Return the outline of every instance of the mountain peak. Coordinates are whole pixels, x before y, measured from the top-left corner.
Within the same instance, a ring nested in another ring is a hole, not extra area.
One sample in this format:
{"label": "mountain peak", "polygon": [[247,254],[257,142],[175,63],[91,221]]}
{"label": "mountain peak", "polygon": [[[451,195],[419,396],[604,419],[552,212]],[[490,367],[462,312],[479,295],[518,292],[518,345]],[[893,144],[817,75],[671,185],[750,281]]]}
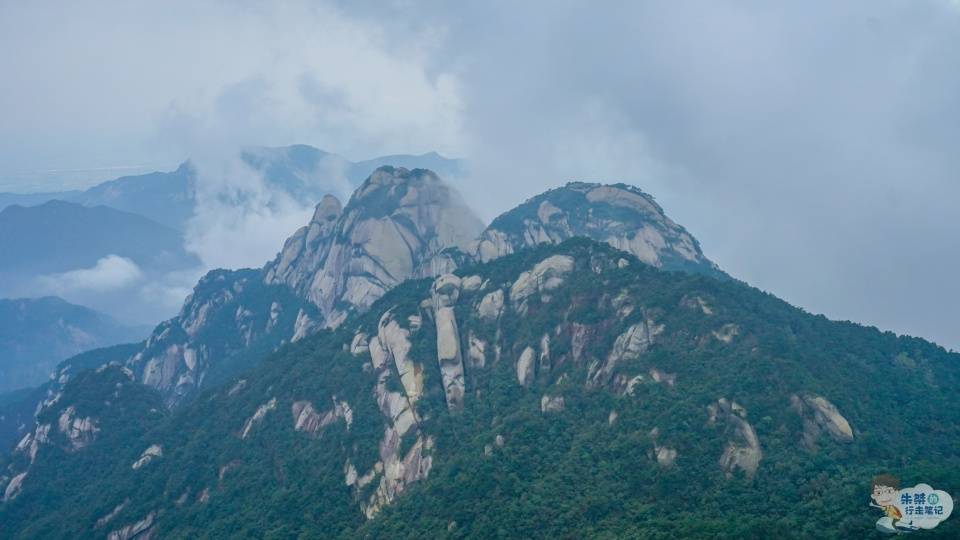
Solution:
{"label": "mountain peak", "polygon": [[476,257],[485,261],[543,243],[556,244],[575,236],[582,236],[605,242],[616,248],[632,254],[645,263],[667,270],[681,270],[721,277],[726,275],[704,256],[697,240],[681,226],[672,221],[650,195],[635,187],[624,184],[606,184],[582,182],[570,182],[564,186],[547,191],[528,200],[519,206],[497,217],[478,240],[475,249]]}
{"label": "mountain peak", "polygon": [[266,283],[285,283],[321,309],[327,326],[337,326],[352,308],[366,308],[393,286],[417,274],[426,263],[448,247],[466,247],[482,227],[481,222],[464,203],[457,192],[430,170],[383,166],[376,169],[358,189],[341,213],[335,198],[325,198],[317,208],[312,222],[289,239],[276,259],[266,266]]}

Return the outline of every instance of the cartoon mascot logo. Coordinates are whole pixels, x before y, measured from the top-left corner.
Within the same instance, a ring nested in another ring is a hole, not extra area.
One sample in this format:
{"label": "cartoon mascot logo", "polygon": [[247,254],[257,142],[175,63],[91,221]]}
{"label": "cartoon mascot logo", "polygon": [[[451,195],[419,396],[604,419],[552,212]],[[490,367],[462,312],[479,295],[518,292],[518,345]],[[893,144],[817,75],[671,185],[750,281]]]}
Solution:
{"label": "cartoon mascot logo", "polygon": [[871,506],[881,509],[885,515],[876,522],[877,531],[892,534],[908,533],[924,529],[933,529],[949,516],[953,508],[952,497],[944,491],[934,489],[928,484],[919,484],[910,488],[900,489],[900,482],[894,475],[882,474],[875,477],[872,482]]}

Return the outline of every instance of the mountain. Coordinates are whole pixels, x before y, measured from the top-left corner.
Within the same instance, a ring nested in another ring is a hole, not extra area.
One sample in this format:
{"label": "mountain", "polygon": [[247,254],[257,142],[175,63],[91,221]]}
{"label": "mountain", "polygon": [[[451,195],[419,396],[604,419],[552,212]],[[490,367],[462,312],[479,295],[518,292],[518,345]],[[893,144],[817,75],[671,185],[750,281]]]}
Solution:
{"label": "mountain", "polygon": [[[112,362],[121,363],[139,350],[140,345],[135,343],[126,343],[92,350],[78,354],[60,362],[50,372],[51,377],[47,382],[39,386],[12,391],[0,394],[0,449],[4,450],[11,448],[29,431],[34,429],[37,411],[49,400],[55,398],[56,394],[73,376],[86,370],[93,369]],[[145,333],[137,336],[142,337]]]}
{"label": "mountain", "polygon": [[[881,471],[957,493],[960,472],[960,356],[925,341],[808,314],[741,282],[688,272],[665,272],[607,244],[577,237],[558,244],[546,243],[433,278],[407,280],[335,327],[283,346],[247,372],[235,374],[168,413],[158,392],[136,381],[134,373],[115,363],[74,375],[41,407],[34,427],[7,459],[0,517],[10,538],[158,537],[473,538],[503,537],[566,538],[869,538],[879,512],[869,507],[870,479]],[[924,534],[945,539],[960,534],[955,518]]]}
{"label": "mountain", "polygon": [[187,220],[192,216],[195,202],[195,169],[188,163],[183,163],[176,170],[167,172],[155,172],[139,175],[122,177],[96,185],[74,196],[60,198],[86,206],[106,206],[127,212],[138,214],[171,228],[182,231]]}
{"label": "mountain", "polygon": [[168,406],[178,404],[208,382],[212,372],[237,370],[285,342],[298,340],[324,327],[337,326],[350,312],[365,309],[392,287],[410,277],[431,274],[443,249],[465,247],[483,227],[481,223],[463,203],[458,194],[430,171],[383,167],[372,173],[343,208],[333,196],[326,196],[317,207],[311,222],[288,239],[279,255],[261,270],[213,271],[201,281],[177,317],[158,326],[141,351],[126,362],[139,381],[159,390]]}
{"label": "mountain", "polygon": [[[346,193],[358,186],[376,169],[384,165],[411,168],[429,168],[445,178],[459,178],[465,174],[465,166],[462,160],[444,158],[435,152],[419,155],[392,155],[354,163],[340,156],[306,145],[294,145],[282,147],[253,147],[242,150],[238,156],[255,173],[260,174],[268,186],[288,195],[301,204],[315,205],[324,195]],[[189,161],[180,165],[176,170],[123,177],[99,184],[84,191],[31,194],[0,193],[0,210],[12,205],[32,206],[56,199],[73,202],[87,206],[109,206],[119,210],[139,214],[171,228],[183,231],[194,213],[197,200],[196,185],[196,169]]]}
{"label": "mountain", "polygon": [[84,351],[139,340],[149,333],[148,329],[127,327],[105,315],[84,307],[72,304],[54,296],[35,299],[0,299],[0,393],[36,385],[44,381],[58,362]]}
{"label": "mountain", "polygon": [[131,272],[158,273],[195,267],[200,261],[184,250],[182,234],[142,216],[102,206],[88,207],[75,203],[60,201],[50,201],[41,205],[30,207],[12,206],[0,211],[0,295],[22,295],[37,290],[36,279],[41,276],[92,268],[104,259],[110,257],[128,259],[120,264]]}
{"label": "mountain", "polygon": [[688,271],[721,277],[725,275],[717,266],[705,257],[696,239],[669,218],[651,196],[634,187],[623,184],[605,185],[593,183],[574,182],[534,197],[495,219],[482,235],[476,249],[476,255],[480,260],[485,261],[543,243],[555,244],[574,237],[590,237],[632,254],[643,262],[662,269]]}

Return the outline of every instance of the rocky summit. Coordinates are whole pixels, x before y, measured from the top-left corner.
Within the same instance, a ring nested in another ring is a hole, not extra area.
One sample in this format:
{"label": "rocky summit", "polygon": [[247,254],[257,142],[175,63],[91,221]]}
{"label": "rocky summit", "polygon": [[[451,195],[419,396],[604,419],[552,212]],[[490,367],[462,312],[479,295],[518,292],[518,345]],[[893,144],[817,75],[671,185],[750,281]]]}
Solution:
{"label": "rocky summit", "polygon": [[534,197],[500,216],[485,230],[476,245],[476,256],[483,262],[543,243],[559,243],[572,237],[589,237],[630,253],[646,264],[669,270],[682,270],[722,276],[717,266],[705,257],[697,240],[681,226],[672,221],[650,195],[634,187],[623,184],[608,185],[580,182],[574,182]]}
{"label": "rocky summit", "polygon": [[[23,427],[0,464],[0,522],[10,538],[490,538],[762,538],[858,538],[876,520],[866,503],[871,478],[881,470],[945,487],[960,485],[960,402],[960,356],[926,341],[812,315],[727,276],[703,255],[697,241],[642,192],[628,186],[575,183],[545,193],[502,215],[484,230],[452,189],[429,171],[384,167],[374,172],[345,205],[325,197],[310,222],[288,239],[277,258],[259,270],[213,271],[201,280],[177,317],[160,325],[144,344],[101,351],[62,363],[54,378],[15,411]],[[936,529],[945,538],[960,535],[955,520]]]}
{"label": "rocky summit", "polygon": [[411,170],[382,166],[354,193],[344,210],[335,198],[328,196],[318,205],[312,221],[287,241],[278,257],[265,267],[265,283],[286,284],[321,310],[325,325],[331,327],[339,325],[351,309],[367,308],[388,290],[409,277],[435,275],[449,267],[440,255],[447,248],[465,249],[483,228],[482,223],[464,203],[456,192],[432,172],[421,169]]}

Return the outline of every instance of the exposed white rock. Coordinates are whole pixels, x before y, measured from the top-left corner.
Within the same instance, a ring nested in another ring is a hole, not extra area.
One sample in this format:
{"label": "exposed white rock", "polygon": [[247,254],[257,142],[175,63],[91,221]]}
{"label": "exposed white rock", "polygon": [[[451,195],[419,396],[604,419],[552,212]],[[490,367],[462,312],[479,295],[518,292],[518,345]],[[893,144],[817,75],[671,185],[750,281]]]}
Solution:
{"label": "exposed white rock", "polygon": [[541,399],[541,412],[546,413],[559,412],[564,410],[565,406],[565,402],[563,396],[555,396],[543,395]]}
{"label": "exposed white rock", "polygon": [[532,347],[527,346],[522,352],[517,361],[516,367],[517,379],[522,386],[527,386],[533,378],[534,372],[535,352]]}
{"label": "exposed white rock", "polygon": [[116,506],[107,514],[98,519],[95,523],[94,528],[97,529],[103,528],[105,526],[123,510],[129,502],[129,499],[125,499],[124,501]]}
{"label": "exposed white rock", "polygon": [[575,261],[572,257],[565,255],[554,255],[536,264],[531,270],[521,273],[510,289],[510,299],[515,309],[520,313],[526,313],[528,299],[533,295],[554,289],[562,284],[565,277],[573,270]]}
{"label": "exposed white rock", "polygon": [[49,424],[40,424],[35,427],[34,431],[25,435],[17,445],[14,450],[15,452],[26,453],[29,457],[31,465],[35,460],[40,447],[44,444],[49,442],[49,433],[52,426]]}
{"label": "exposed white rock", "polygon": [[12,500],[18,496],[22,490],[22,486],[24,481],[27,476],[27,472],[23,472],[14,476],[7,485],[4,491],[3,501],[6,502]]}
{"label": "exposed white rock", "polygon": [[804,446],[812,450],[816,449],[816,443],[821,433],[825,432],[836,442],[848,443],[854,439],[854,433],[847,419],[842,416],[834,404],[822,397],[808,394],[803,396],[792,395],[790,399],[791,408],[803,418],[804,429],[802,439]]}
{"label": "exposed white rock", "polygon": [[454,262],[440,253],[449,246],[466,249],[483,225],[463,202],[457,193],[429,171],[384,167],[374,172],[355,193],[343,211],[333,200],[321,204],[307,230],[302,229],[289,240],[280,255],[264,269],[266,283],[285,283],[318,307],[327,326],[335,327],[342,322],[350,309],[367,309],[388,290],[409,277],[430,275],[433,271],[451,268]]}
{"label": "exposed white rock", "polygon": [[718,340],[724,343],[731,343],[735,337],[739,334],[739,326],[735,324],[729,323],[724,325],[719,330],[712,331],[712,335]]}
{"label": "exposed white rock", "polygon": [[350,346],[350,353],[355,356],[360,356],[369,353],[369,344],[367,335],[362,332],[355,334]]}
{"label": "exposed white rock", "polygon": [[482,277],[478,275],[473,275],[469,276],[462,277],[461,286],[462,290],[469,292],[479,290],[482,286]]}
{"label": "exposed white rock", "polygon": [[163,456],[163,451],[161,445],[153,444],[143,451],[141,455],[131,466],[134,471],[146,465],[155,459]]}
{"label": "exposed white rock", "polygon": [[655,446],[655,454],[658,465],[663,468],[668,468],[673,466],[678,454],[677,450],[663,446]]}
{"label": "exposed white rock", "polygon": [[380,317],[378,336],[382,349],[387,352],[388,357],[392,359],[401,379],[407,399],[413,404],[423,395],[423,366],[409,357],[411,346],[409,339],[409,331],[401,327],[393,318],[389,310]]}
{"label": "exposed white rock", "polygon": [[75,406],[71,405],[62,411],[58,419],[58,428],[60,432],[64,434],[69,441],[72,450],[78,450],[92,443],[100,430],[95,419],[88,417],[81,418],[76,415],[76,411]]}
{"label": "exposed white rock", "polygon": [[625,395],[633,396],[635,392],[637,386],[644,381],[643,375],[637,375],[627,380],[624,391]]}
{"label": "exposed white rock", "polygon": [[[496,220],[483,232],[475,248],[477,258],[486,261],[543,243],[558,244],[571,237],[582,236],[606,242],[618,249],[630,252],[644,262],[655,266],[686,267],[699,267],[709,272],[716,272],[716,266],[704,257],[695,239],[681,227],[668,218],[652,197],[634,188],[621,185],[601,185],[576,182],[540,195],[521,207],[507,214],[512,219]],[[528,207],[536,203],[536,215],[530,215]],[[620,267],[630,264],[625,258],[617,262]]]}
{"label": "exposed white rock", "polygon": [[305,310],[301,308],[299,311],[294,325],[293,334],[290,340],[292,342],[297,342],[317,331],[321,326],[318,321],[313,320]]}
{"label": "exposed white rock", "polygon": [[241,439],[245,439],[249,434],[254,426],[261,422],[268,412],[272,411],[277,406],[277,398],[272,398],[266,403],[259,406],[253,415],[245,421],[244,425],[241,432]]}
{"label": "exposed white rock", "polygon": [[236,394],[241,391],[246,387],[247,383],[246,379],[241,379],[236,382],[232,388],[228,391],[228,397]]}
{"label": "exposed white rock", "polygon": [[674,386],[676,379],[676,374],[664,372],[654,367],[650,369],[649,373],[653,380],[658,383],[663,383],[669,386]]}
{"label": "exposed white rock", "polygon": [[465,387],[464,369],[460,347],[460,339],[458,327],[453,307],[458,300],[461,282],[460,278],[451,274],[438,277],[432,288],[432,297],[437,337],[437,347],[438,359],[447,405],[450,410],[462,410]]}
{"label": "exposed white rock", "polygon": [[741,406],[722,398],[708,407],[711,423],[721,423],[730,427],[731,437],[720,458],[720,465],[729,478],[735,469],[740,469],[749,479],[755,474],[763,455],[756,432],[746,419],[746,410]]}
{"label": "exposed white rock", "polygon": [[504,292],[501,288],[497,290],[486,294],[482,299],[478,307],[478,313],[481,318],[487,320],[497,320],[503,311],[504,301]]}
{"label": "exposed white rock", "polygon": [[383,471],[380,482],[376,490],[371,496],[369,502],[362,507],[364,513],[368,519],[372,518],[385,506],[391,504],[400,493],[409,485],[427,477],[432,466],[432,459],[431,452],[433,445],[433,441],[418,434],[416,441],[404,457],[398,455],[401,438],[392,433],[389,428],[380,446],[380,452]]}
{"label": "exposed white rock", "polygon": [[340,419],[344,420],[348,430],[353,423],[353,411],[345,401],[340,401],[333,397],[333,406],[331,410],[323,414],[318,413],[309,401],[297,401],[292,404],[291,409],[295,430],[312,434],[317,434],[321,430]]}
{"label": "exposed white rock", "polygon": [[609,414],[608,415],[608,425],[613,425],[617,420],[619,416],[619,413],[615,410],[611,410]]}
{"label": "exposed white rock", "polygon": [[600,386],[609,383],[618,364],[624,361],[638,358],[654,343],[655,337],[663,332],[663,325],[658,325],[648,319],[630,326],[621,334],[617,337],[611,350],[602,366],[598,369],[591,370],[588,381],[591,386]]}
{"label": "exposed white rock", "polygon": [[374,369],[378,370],[383,368],[385,366],[388,359],[388,352],[382,345],[378,336],[373,336],[369,342],[369,350],[371,358],[371,363]]}
{"label": "exposed white rock", "polygon": [[485,367],[486,353],[486,342],[476,337],[471,330],[468,335],[468,358],[470,367],[475,369]]}
{"label": "exposed white rock", "polygon": [[395,431],[402,437],[415,424],[419,422],[416,412],[410,400],[399,392],[388,391],[386,387],[386,380],[391,376],[389,370],[384,369],[380,373],[375,390],[375,394],[380,411],[389,419]]}
{"label": "exposed white rock", "polygon": [[540,373],[546,373],[550,371],[552,367],[550,353],[550,338],[548,334],[544,334],[541,339],[540,343],[539,366]]}
{"label": "exposed white rock", "polygon": [[139,536],[153,527],[156,514],[156,512],[150,512],[146,517],[139,521],[125,526],[119,529],[113,531],[108,534],[107,540],[130,540]]}

